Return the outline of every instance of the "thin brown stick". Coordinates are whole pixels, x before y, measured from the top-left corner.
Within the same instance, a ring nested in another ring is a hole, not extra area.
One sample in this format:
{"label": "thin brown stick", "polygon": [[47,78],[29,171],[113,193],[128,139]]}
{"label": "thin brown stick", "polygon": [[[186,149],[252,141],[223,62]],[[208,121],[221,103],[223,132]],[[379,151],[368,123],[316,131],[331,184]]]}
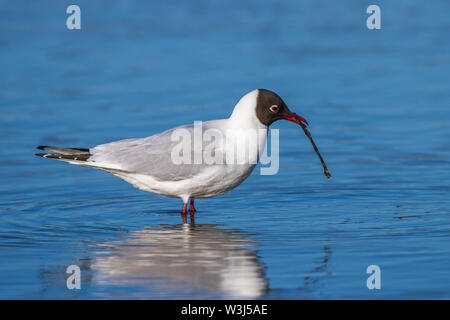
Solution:
{"label": "thin brown stick", "polygon": [[325,176],[328,178],[332,177],[331,176],[323,159],[316,145],[315,144],[309,131],[307,130],[306,125],[299,121],[296,122],[302,127],[302,128],[305,134],[309,139],[312,145],[322,164],[324,171]]}

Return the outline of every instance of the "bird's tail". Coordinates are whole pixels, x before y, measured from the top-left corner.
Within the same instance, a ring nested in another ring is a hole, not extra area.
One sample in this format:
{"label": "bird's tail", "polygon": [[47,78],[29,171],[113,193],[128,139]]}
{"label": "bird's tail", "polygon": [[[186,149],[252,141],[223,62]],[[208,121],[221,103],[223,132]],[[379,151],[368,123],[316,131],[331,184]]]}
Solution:
{"label": "bird's tail", "polygon": [[47,146],[38,146],[37,149],[52,152],[50,153],[37,153],[36,156],[66,161],[78,161],[83,162],[88,160],[91,155],[89,149],[81,148],[63,148]]}

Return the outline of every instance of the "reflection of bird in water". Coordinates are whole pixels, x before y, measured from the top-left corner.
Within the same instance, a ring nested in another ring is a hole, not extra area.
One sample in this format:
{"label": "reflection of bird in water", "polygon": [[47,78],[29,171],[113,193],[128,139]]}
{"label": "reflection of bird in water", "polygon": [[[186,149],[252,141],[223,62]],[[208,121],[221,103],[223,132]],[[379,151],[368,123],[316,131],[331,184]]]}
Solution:
{"label": "reflection of bird in water", "polygon": [[150,296],[155,297],[178,297],[197,298],[202,297],[215,298],[257,298],[267,291],[267,281],[264,276],[264,268],[259,260],[251,240],[246,239],[246,234],[240,231],[219,229],[214,225],[178,225],[153,227],[131,232],[130,236],[123,242],[112,244],[113,250],[110,256],[100,256],[93,259],[91,267],[94,271],[93,282],[97,282],[103,285],[141,285],[153,287]]}

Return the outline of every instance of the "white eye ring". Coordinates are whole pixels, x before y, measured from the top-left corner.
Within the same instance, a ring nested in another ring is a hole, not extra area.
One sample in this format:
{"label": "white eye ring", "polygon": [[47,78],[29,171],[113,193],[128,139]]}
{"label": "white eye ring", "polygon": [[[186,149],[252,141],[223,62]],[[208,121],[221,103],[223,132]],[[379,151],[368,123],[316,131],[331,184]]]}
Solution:
{"label": "white eye ring", "polygon": [[276,113],[279,111],[279,107],[277,105],[273,105],[269,108],[271,112]]}

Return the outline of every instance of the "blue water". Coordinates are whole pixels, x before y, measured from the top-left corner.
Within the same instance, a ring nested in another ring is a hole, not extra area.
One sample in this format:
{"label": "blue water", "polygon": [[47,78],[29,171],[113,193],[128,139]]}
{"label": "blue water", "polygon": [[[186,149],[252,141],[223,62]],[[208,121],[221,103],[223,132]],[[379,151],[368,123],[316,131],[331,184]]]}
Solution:
{"label": "blue water", "polygon": [[[159,1],[75,1],[82,10],[82,31],[65,29],[67,2],[55,1],[0,1],[0,273],[0,298],[26,299],[197,298],[342,299],[353,298],[450,299],[450,40],[449,1],[377,1],[382,13],[382,30],[367,30],[365,10],[370,3],[359,1],[180,1],[167,3]],[[280,94],[292,110],[305,117],[333,176],[327,180],[308,141],[297,125],[279,121],[272,126],[280,130],[280,169],[277,175],[262,176],[257,169],[241,186],[222,196],[197,201],[196,224],[183,226],[179,212],[182,201],[146,193],[107,173],[33,156],[37,145],[88,147],[118,139],[148,136],[182,124],[227,117],[239,98],[254,88],[268,88]],[[66,284],[68,265],[81,267],[81,290],[68,290]],[[381,272],[381,289],[369,290],[366,285],[368,265],[379,265]]]}

